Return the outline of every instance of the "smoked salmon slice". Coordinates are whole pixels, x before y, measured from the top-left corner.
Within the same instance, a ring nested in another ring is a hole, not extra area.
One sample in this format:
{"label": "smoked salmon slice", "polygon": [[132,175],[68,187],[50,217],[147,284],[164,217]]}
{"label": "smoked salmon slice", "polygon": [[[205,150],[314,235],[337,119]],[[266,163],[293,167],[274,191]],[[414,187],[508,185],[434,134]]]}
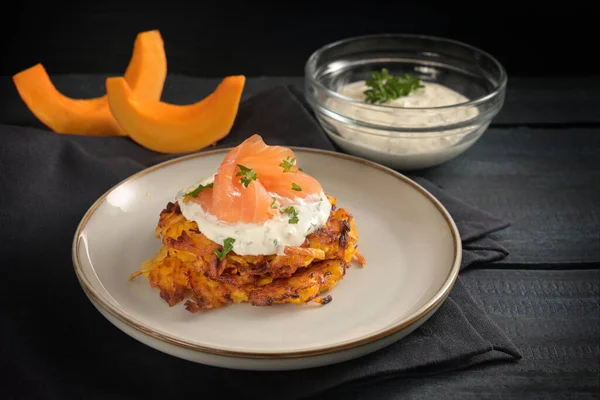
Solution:
{"label": "smoked salmon slice", "polygon": [[304,198],[310,195],[320,194],[322,188],[318,181],[312,177],[300,171],[296,163],[296,159],[295,155],[291,149],[280,146],[267,146],[259,135],[254,135],[241,144],[242,147],[238,154],[238,163],[254,170],[257,174],[258,178],[267,191],[277,194],[282,197],[292,198],[297,197]]}
{"label": "smoked salmon slice", "polygon": [[321,186],[318,181],[311,176],[300,171],[292,173],[265,174],[257,164],[255,167],[250,167],[251,163],[247,163],[249,167],[254,169],[259,177],[261,183],[267,191],[274,193],[282,197],[291,198],[297,197],[304,198],[311,195],[320,194],[321,190]]}
{"label": "smoked salmon slice", "polygon": [[295,155],[291,149],[280,146],[267,146],[259,135],[253,135],[227,153],[215,176],[212,188],[205,189],[199,193],[197,197],[190,200],[200,204],[204,210],[221,221],[228,223],[248,223],[263,224],[274,216],[279,214],[279,204],[274,198],[273,194],[291,199],[298,197],[305,198],[310,195],[319,195],[323,189],[316,179],[298,169]]}

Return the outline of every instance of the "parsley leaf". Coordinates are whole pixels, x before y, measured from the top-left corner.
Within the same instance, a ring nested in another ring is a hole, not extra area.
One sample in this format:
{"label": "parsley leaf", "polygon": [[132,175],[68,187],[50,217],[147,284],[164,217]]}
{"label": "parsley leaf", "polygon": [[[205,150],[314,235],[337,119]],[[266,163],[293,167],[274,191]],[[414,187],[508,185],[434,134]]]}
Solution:
{"label": "parsley leaf", "polygon": [[275,197],[272,197],[272,202],[270,206],[270,208],[275,209],[277,208],[276,204],[275,204],[277,200]]}
{"label": "parsley leaf", "polygon": [[292,182],[292,190],[297,191],[302,191],[301,187],[295,183]]}
{"label": "parsley leaf", "polygon": [[283,160],[283,162],[278,165],[283,168],[283,172],[285,173],[288,172],[291,172],[291,168],[296,165],[296,158],[294,158],[290,159],[289,155],[287,158]]}
{"label": "parsley leaf", "polygon": [[414,90],[425,87],[421,84],[421,80],[408,74],[401,77],[397,77],[390,75],[388,70],[384,68],[381,72],[373,71],[371,74],[372,78],[365,83],[370,89],[364,90],[365,101],[372,104],[379,103],[384,103],[390,100],[409,95]]}
{"label": "parsley leaf", "polygon": [[228,253],[233,249],[233,245],[236,239],[229,237],[224,240],[223,249],[220,251],[217,249],[214,250],[214,252],[221,261],[223,261]]}
{"label": "parsley leaf", "polygon": [[190,197],[197,198],[200,192],[201,192],[205,189],[209,188],[213,188],[213,183],[210,183],[206,185],[199,184],[199,186],[195,189],[185,194],[184,197]]}
{"label": "parsley leaf", "polygon": [[255,171],[254,170],[238,164],[237,166],[238,166],[240,170],[241,171],[236,174],[236,176],[243,176],[240,180],[241,183],[247,188],[248,186],[252,181],[257,179],[257,176]]}
{"label": "parsley leaf", "polygon": [[296,224],[299,222],[298,213],[295,207],[291,206],[289,206],[286,208],[281,210],[281,212],[286,214],[290,217],[288,221],[291,224]]}

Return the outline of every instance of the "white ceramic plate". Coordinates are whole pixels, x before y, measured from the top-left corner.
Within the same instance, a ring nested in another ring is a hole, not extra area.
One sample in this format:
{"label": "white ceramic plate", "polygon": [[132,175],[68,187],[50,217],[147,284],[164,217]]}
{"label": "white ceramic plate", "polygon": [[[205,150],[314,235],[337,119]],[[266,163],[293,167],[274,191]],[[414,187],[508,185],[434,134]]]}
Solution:
{"label": "white ceramic plate", "polygon": [[94,203],[80,223],[73,242],[73,261],[76,274],[88,298],[107,319],[130,336],[156,349],[181,358],[210,365],[239,369],[278,370],[314,367],[352,359],[377,350],[398,340],[414,330],[435,312],[450,291],[458,274],[461,257],[461,245],[457,229],[451,217],[439,202],[419,185],[392,170],[358,158],[331,152],[294,148],[300,166],[320,181],[325,191],[338,199],[338,206],[346,208],[354,215],[359,233],[359,249],[367,261],[367,267],[352,266],[342,281],[330,293],[334,300],[326,305],[275,305],[267,308],[240,304],[193,314],[186,311],[182,303],[170,308],[143,276],[129,282],[128,276],[159,250],[161,244],[154,234],[160,212],[182,187],[216,171],[224,156],[225,151],[214,151],[188,156],[157,165],[132,176],[111,189]]}

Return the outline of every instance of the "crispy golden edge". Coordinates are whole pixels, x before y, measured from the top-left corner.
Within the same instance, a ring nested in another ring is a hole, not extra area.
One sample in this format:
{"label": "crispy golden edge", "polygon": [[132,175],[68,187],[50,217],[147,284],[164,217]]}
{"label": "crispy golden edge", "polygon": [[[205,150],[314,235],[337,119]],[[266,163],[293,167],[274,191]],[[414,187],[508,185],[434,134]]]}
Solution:
{"label": "crispy golden edge", "polygon": [[314,301],[321,304],[325,304],[332,300],[330,295],[320,299],[316,297],[337,285],[346,273],[347,264],[340,260],[328,260],[314,263],[309,267],[289,278],[278,279],[264,285],[249,284],[240,286],[216,283],[203,274],[194,274],[192,280],[192,298],[185,302],[186,309],[193,313],[213,308],[217,308],[229,304],[247,302],[254,306],[268,306],[287,303],[299,305]]}
{"label": "crispy golden edge", "polygon": [[356,250],[358,237],[353,217],[344,209],[337,209],[335,198],[327,196],[333,206],[331,216],[325,226],[307,237],[303,245],[299,247],[286,247],[284,256],[241,256],[231,252],[221,262],[213,251],[223,248],[202,234],[195,223],[184,218],[177,203],[171,203],[161,212],[156,232],[157,238],[162,238],[163,246],[158,254],[143,264],[139,270],[130,275],[130,280],[142,274],[149,279],[151,286],[159,288],[161,296],[171,307],[190,295],[192,299],[185,302],[186,307],[191,313],[233,303],[246,302],[259,306],[283,303],[303,304],[312,301],[326,305],[331,299],[330,295],[319,299],[318,295],[336,285],[343,277],[348,264],[355,258],[363,266],[366,262]]}

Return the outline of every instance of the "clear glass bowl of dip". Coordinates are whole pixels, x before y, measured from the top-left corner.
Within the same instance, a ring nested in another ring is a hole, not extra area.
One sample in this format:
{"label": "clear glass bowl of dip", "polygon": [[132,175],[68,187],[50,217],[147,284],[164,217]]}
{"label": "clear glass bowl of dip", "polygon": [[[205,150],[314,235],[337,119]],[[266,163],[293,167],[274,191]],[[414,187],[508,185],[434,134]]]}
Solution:
{"label": "clear glass bowl of dip", "polygon": [[[477,141],[503,106],[507,81],[506,70],[494,57],[470,45],[447,39],[420,35],[396,34],[381,34],[350,38],[324,46],[311,55],[305,67],[305,96],[321,125],[332,140],[346,152],[372,160],[395,169],[410,170],[425,168],[441,164],[461,154]],[[415,90],[407,96],[382,104],[369,104],[364,99],[364,81],[371,79],[371,71],[381,71],[384,67],[393,77],[408,74],[421,80],[425,88]]]}

